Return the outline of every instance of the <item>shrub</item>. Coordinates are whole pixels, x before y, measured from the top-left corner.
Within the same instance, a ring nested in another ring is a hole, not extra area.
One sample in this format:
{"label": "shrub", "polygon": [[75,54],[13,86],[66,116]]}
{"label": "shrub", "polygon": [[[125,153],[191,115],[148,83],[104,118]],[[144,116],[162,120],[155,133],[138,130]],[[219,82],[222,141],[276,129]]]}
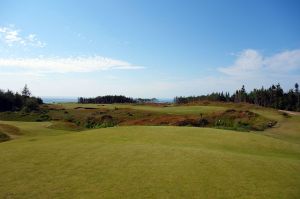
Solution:
{"label": "shrub", "polygon": [[284,112],[280,113],[283,114],[281,115],[287,118],[291,117],[290,116],[288,113]]}
{"label": "shrub", "polygon": [[200,127],[204,127],[208,125],[209,123],[209,121],[207,119],[203,118],[202,118],[198,120],[194,119],[186,119],[179,121],[174,124],[177,126],[189,126]]}
{"label": "shrub", "polygon": [[65,121],[70,122],[74,122],[75,121],[74,116],[70,115],[65,115],[64,118]]}
{"label": "shrub", "polygon": [[108,115],[98,116],[100,115],[96,116],[90,115],[92,116],[88,116],[85,121],[85,127],[88,128],[101,128],[112,127],[116,125],[116,123],[113,118],[112,116]]}
{"label": "shrub", "polygon": [[50,119],[49,115],[45,114],[44,114],[40,115],[40,117],[35,121],[39,122],[46,121],[50,120]]}
{"label": "shrub", "polygon": [[80,121],[76,121],[75,124],[78,126],[80,126],[81,122]]}
{"label": "shrub", "polygon": [[10,137],[4,133],[0,132],[0,142],[2,142],[10,140]]}
{"label": "shrub", "polygon": [[25,104],[24,109],[23,107],[23,111],[28,112],[36,111],[39,110],[39,105],[38,101],[34,98],[27,98]]}
{"label": "shrub", "polygon": [[209,123],[209,121],[207,119],[203,118],[202,117],[199,121],[199,125],[200,127],[204,127],[208,125]]}

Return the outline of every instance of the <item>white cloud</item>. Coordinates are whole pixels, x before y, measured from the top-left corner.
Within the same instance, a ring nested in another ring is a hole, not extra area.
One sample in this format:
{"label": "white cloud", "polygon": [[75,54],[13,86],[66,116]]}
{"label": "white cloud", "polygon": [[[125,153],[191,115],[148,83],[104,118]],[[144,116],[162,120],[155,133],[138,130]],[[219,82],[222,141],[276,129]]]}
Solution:
{"label": "white cloud", "polygon": [[300,51],[299,49],[288,51],[281,52],[271,56],[264,56],[256,50],[248,49],[241,52],[232,66],[224,67],[219,68],[218,70],[223,73],[227,75],[245,77],[250,76],[265,75],[263,74],[272,75],[281,75],[291,73],[293,70],[300,69]]}
{"label": "white cloud", "polygon": [[278,71],[278,72],[287,71],[291,71],[296,69],[300,69],[300,51],[298,48],[297,50],[289,51],[285,51],[281,53],[275,54],[274,56],[265,58],[264,63],[269,70]]}
{"label": "white cloud", "polygon": [[21,69],[32,72],[39,73],[58,73],[79,72],[90,72],[102,70],[121,69],[121,70],[140,69],[144,67],[139,66],[135,66],[125,61],[119,60],[98,56],[94,56],[92,57],[75,57],[61,58],[57,57],[53,58],[42,58],[44,57],[36,58],[0,58],[0,68]]}
{"label": "white cloud", "polygon": [[5,44],[9,46],[19,45],[24,46],[31,46],[41,48],[45,47],[46,44],[38,39],[36,35],[34,34],[29,34],[28,36],[24,36],[21,34],[20,33],[21,31],[17,29],[16,29],[12,26],[8,26],[10,27],[0,27],[0,41]]}

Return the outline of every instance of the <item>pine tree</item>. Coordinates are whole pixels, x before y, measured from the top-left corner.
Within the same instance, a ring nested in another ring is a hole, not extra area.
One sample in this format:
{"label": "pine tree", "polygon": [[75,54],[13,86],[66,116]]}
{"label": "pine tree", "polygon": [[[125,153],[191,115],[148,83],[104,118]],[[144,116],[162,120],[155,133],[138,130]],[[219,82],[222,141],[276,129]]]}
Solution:
{"label": "pine tree", "polygon": [[27,86],[27,85],[26,83],[22,91],[22,96],[26,97],[30,97],[31,95],[31,93]]}
{"label": "pine tree", "polygon": [[297,96],[297,104],[296,108],[299,112],[300,108],[300,99],[299,90],[299,86],[297,82],[295,85],[295,92]]}

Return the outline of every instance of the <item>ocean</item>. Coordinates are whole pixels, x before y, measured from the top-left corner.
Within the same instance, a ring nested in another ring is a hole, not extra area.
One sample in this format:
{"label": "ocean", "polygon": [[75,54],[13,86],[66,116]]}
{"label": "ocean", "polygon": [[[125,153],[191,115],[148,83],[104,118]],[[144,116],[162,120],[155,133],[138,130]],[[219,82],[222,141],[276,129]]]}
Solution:
{"label": "ocean", "polygon": [[41,97],[44,103],[60,103],[77,102],[77,97]]}

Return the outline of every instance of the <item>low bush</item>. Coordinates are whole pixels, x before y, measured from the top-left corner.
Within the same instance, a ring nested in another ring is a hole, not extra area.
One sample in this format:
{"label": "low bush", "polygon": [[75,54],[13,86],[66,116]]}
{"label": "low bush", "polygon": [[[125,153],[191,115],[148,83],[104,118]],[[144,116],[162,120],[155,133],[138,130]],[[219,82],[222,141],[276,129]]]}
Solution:
{"label": "low bush", "polygon": [[196,119],[187,119],[179,121],[174,124],[177,126],[188,126],[201,127],[205,127],[209,125],[209,121],[207,119],[203,118],[199,119],[200,120]]}
{"label": "low bush", "polygon": [[41,116],[37,119],[35,120],[38,122],[49,121],[50,120],[50,116],[46,114],[41,114],[43,115],[39,115]]}
{"label": "low bush", "polygon": [[10,140],[10,137],[6,134],[0,131],[0,142],[2,142]]}
{"label": "low bush", "polygon": [[64,121],[69,122],[74,122],[75,121],[74,116],[67,114],[69,115],[65,115],[64,117]]}
{"label": "low bush", "polygon": [[85,121],[85,127],[88,128],[101,128],[112,127],[116,125],[117,123],[112,116],[108,115],[102,115],[104,116],[96,115],[98,116],[90,115],[92,116],[88,116]]}
{"label": "low bush", "polygon": [[28,112],[26,113],[39,110],[39,101],[35,98],[29,98],[25,100],[25,104],[22,110],[25,112]]}

